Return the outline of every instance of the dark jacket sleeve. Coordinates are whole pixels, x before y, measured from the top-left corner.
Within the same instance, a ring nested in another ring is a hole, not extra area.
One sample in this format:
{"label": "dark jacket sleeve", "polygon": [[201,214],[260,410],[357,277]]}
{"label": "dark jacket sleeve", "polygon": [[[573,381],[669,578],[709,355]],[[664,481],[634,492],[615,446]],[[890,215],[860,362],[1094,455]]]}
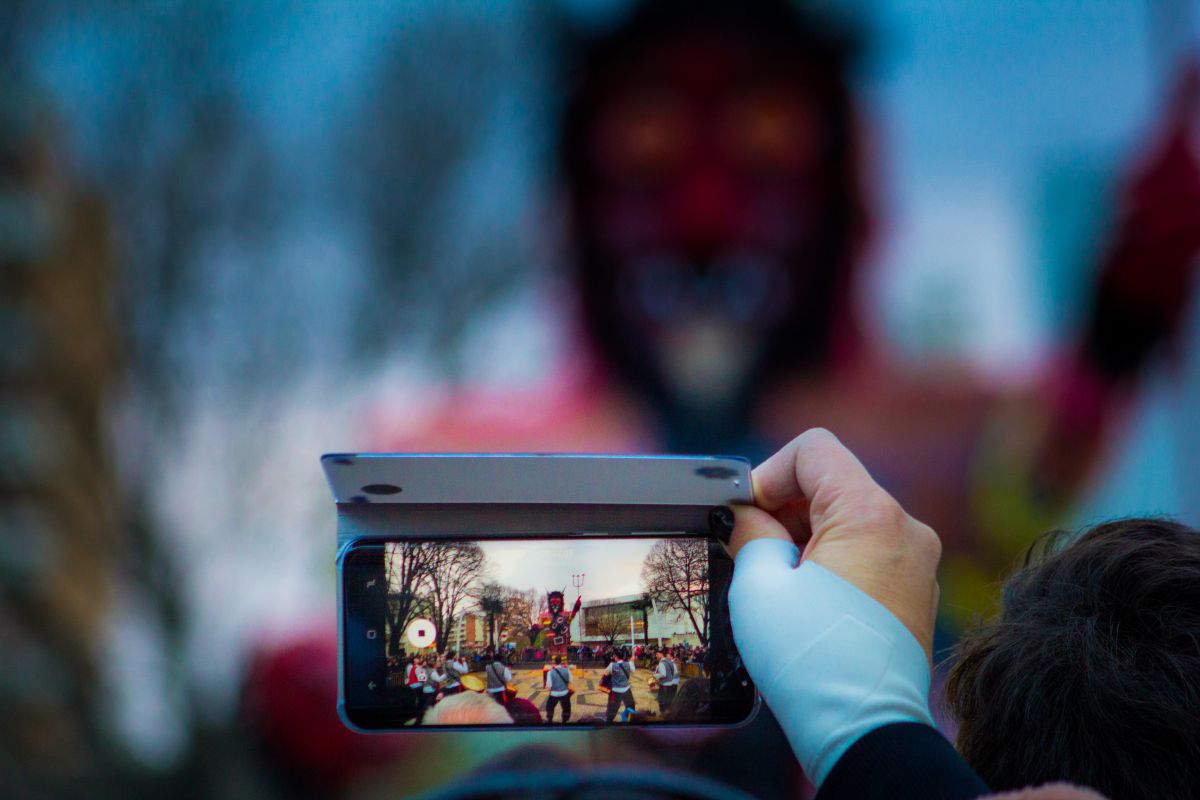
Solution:
{"label": "dark jacket sleeve", "polygon": [[870,732],[854,743],[836,763],[817,794],[817,800],[971,800],[990,793],[990,789],[964,761],[945,738],[933,728],[921,723],[901,722],[882,726]]}

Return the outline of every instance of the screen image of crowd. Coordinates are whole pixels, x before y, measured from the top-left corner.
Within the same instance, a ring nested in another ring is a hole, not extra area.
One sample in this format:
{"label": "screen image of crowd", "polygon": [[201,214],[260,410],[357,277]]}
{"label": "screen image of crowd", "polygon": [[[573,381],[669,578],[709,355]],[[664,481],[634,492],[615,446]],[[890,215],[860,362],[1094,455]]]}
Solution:
{"label": "screen image of crowd", "polygon": [[394,657],[389,659],[388,693],[393,705],[413,709],[412,725],[533,725],[550,724],[695,723],[707,720],[710,700],[706,647],[680,644],[662,647],[653,644],[615,647],[571,646],[566,656],[553,656],[541,648],[505,648]]}
{"label": "screen image of crowd", "polygon": [[[709,580],[709,543],[705,538],[675,537],[668,539],[599,539],[587,541],[393,542],[386,548],[385,571],[390,592],[386,640],[388,706],[402,712],[408,725],[489,725],[695,723],[711,720]],[[574,603],[568,604],[564,590],[515,589],[539,579],[548,568],[573,585]],[[585,583],[607,597],[584,599]]]}

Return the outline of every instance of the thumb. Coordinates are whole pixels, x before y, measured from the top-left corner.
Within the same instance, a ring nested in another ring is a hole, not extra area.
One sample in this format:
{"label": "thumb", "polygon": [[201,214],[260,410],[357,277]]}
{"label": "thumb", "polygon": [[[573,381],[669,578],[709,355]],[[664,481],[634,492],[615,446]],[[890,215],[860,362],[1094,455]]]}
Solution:
{"label": "thumb", "polygon": [[[739,552],[749,542],[761,539],[779,540],[794,545],[793,539],[787,528],[768,512],[754,506],[734,505],[733,509],[735,517],[735,524],[728,543],[726,547],[731,557],[736,559]],[[790,562],[788,566],[795,566]],[[779,552],[784,552],[782,547]]]}

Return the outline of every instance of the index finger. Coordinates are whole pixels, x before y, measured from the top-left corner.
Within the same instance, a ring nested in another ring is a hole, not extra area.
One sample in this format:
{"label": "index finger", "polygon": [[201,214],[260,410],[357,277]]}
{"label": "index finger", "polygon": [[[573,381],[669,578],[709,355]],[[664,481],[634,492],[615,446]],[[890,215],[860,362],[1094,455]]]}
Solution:
{"label": "index finger", "polygon": [[858,459],[827,429],[813,428],[802,433],[752,471],[752,480],[756,505],[766,511],[775,511],[789,503],[804,500],[818,507],[826,505],[826,496],[836,487],[839,492],[850,493],[879,491],[879,487]]}

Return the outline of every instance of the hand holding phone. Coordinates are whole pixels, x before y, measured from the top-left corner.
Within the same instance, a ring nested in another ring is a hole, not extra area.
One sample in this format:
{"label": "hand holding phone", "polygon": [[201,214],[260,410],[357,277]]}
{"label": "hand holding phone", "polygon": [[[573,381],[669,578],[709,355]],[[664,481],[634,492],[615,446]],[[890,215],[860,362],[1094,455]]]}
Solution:
{"label": "hand holding phone", "polygon": [[[749,669],[758,679],[764,698],[779,721],[807,775],[819,787],[848,748],[866,733],[894,721],[934,724],[928,708],[931,645],[938,593],[935,576],[941,548],[935,532],[910,517],[871,477],[850,451],[826,430],[808,430],[754,471],[758,507],[739,507],[731,547],[738,561],[729,599],[736,637]],[[791,530],[771,513],[791,517]],[[790,632],[785,641],[775,635],[778,628]],[[790,680],[799,673],[805,680]]]}
{"label": "hand holding phone", "polygon": [[384,456],[336,454],[322,460],[338,503],[342,671],[340,711],[345,722],[358,730],[417,730],[429,728],[564,725],[573,728],[619,724],[663,726],[733,725],[751,718],[758,699],[733,642],[726,599],[733,564],[721,545],[732,527],[727,505],[750,500],[749,468],[745,460],[724,458],[573,456]]}

